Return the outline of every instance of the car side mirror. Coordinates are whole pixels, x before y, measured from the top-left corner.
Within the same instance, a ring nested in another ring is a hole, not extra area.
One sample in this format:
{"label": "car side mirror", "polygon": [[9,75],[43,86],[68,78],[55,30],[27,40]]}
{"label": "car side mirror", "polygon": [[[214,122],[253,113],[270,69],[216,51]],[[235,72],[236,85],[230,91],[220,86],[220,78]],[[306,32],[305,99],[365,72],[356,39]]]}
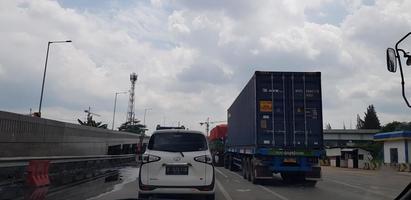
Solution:
{"label": "car side mirror", "polygon": [[397,69],[397,63],[395,50],[392,48],[388,48],[386,52],[387,66],[388,71],[391,72],[395,73]]}

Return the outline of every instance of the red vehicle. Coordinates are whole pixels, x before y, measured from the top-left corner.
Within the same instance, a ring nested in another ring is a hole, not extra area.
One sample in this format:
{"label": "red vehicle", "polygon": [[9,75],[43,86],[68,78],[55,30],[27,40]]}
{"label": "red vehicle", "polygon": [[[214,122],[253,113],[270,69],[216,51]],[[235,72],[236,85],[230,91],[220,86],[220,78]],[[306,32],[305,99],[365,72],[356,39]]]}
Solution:
{"label": "red vehicle", "polygon": [[222,166],[223,164],[223,157],[224,151],[225,139],[227,135],[227,125],[225,124],[220,124],[222,125],[218,125],[211,130],[209,138],[210,149],[212,156],[214,165],[218,166]]}

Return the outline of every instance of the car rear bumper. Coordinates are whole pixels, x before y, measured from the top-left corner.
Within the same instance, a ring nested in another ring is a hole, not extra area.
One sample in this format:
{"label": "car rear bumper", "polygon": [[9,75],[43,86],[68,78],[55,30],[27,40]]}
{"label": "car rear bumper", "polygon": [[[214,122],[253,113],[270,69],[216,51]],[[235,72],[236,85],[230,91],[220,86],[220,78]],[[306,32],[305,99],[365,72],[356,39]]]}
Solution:
{"label": "car rear bumper", "polygon": [[208,191],[202,191],[198,189],[194,188],[173,187],[166,187],[168,188],[161,187],[159,187],[152,190],[138,190],[139,194],[187,194],[200,195],[213,194],[215,193],[215,189],[213,188],[212,190]]}
{"label": "car rear bumper", "polygon": [[165,186],[151,185],[147,185],[143,184],[140,177],[141,177],[141,171],[140,169],[138,180],[138,192],[142,194],[202,194],[214,194],[215,192],[215,176],[214,167],[212,167],[213,171],[212,172],[212,181],[210,185],[188,186]]}

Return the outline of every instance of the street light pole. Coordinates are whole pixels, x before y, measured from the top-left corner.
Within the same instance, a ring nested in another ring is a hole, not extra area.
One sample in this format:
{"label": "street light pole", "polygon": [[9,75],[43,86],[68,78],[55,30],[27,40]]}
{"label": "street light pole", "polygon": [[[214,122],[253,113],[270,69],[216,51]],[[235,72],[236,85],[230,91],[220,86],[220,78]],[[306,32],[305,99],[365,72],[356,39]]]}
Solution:
{"label": "street light pole", "polygon": [[115,95],[114,105],[113,114],[112,126],[112,130],[114,130],[115,118],[116,109],[117,95],[120,94],[125,94],[128,92],[116,92]]}
{"label": "street light pole", "polygon": [[65,40],[67,41],[49,41],[47,47],[46,57],[44,70],[42,82],[42,86],[40,100],[39,106],[38,117],[41,117],[41,112],[43,97],[45,81],[47,67],[50,44],[55,43],[70,43],[73,41],[69,40]]}

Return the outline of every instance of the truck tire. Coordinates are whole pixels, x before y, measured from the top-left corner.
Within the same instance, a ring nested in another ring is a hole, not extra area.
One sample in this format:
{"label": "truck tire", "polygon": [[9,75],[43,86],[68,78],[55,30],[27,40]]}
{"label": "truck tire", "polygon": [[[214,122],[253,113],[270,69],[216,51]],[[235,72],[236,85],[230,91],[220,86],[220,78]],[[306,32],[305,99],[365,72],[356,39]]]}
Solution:
{"label": "truck tire", "polygon": [[305,175],[304,173],[294,172],[283,172],[282,171],[281,176],[284,181],[284,182],[289,183],[301,183],[305,181]]}
{"label": "truck tire", "polygon": [[242,175],[244,179],[247,179],[247,160],[248,159],[244,158],[242,160]]}
{"label": "truck tire", "polygon": [[316,180],[306,180],[304,184],[306,186],[311,187],[315,187],[315,186],[317,182]]}
{"label": "truck tire", "polygon": [[223,164],[225,169],[228,169],[228,156],[226,153],[224,156]]}
{"label": "truck tire", "polygon": [[249,181],[251,181],[251,166],[250,168],[251,163],[249,158],[246,158],[246,166],[247,164],[246,170],[247,168],[246,175],[246,179]]}
{"label": "truck tire", "polygon": [[288,183],[292,182],[292,175],[289,173],[285,172],[281,172],[281,176],[284,182]]}
{"label": "truck tire", "polygon": [[249,173],[249,181],[254,184],[257,184],[258,182],[258,181],[255,177],[255,173],[254,166],[252,160],[252,158],[249,158],[248,160],[249,166],[248,164],[249,170],[248,169]]}
{"label": "truck tire", "polygon": [[229,155],[228,164],[228,168],[230,171],[234,171],[235,170],[234,167],[233,160],[233,156],[231,155]]}

